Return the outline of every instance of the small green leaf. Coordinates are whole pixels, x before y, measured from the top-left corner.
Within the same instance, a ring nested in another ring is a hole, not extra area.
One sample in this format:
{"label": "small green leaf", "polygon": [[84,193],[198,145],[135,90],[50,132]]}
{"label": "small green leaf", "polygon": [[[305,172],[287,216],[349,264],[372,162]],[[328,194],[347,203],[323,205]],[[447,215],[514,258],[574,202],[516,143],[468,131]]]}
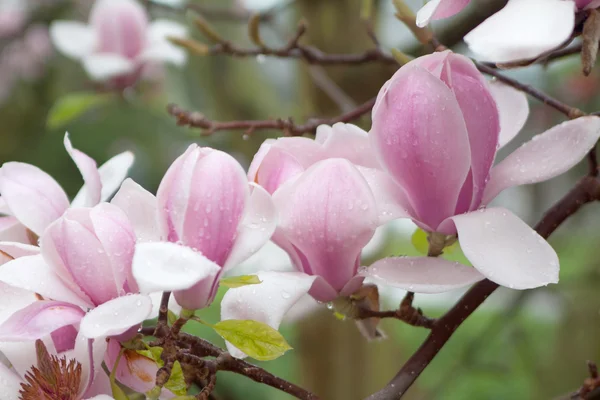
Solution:
{"label": "small green leaf", "polygon": [[179,396],[183,396],[187,394],[187,386],[185,382],[183,371],[181,365],[179,361],[175,361],[172,369],[171,374],[169,379],[164,386],[165,388],[169,390],[174,394]]}
{"label": "small green leaf", "polygon": [[428,253],[429,243],[427,237],[427,233],[421,229],[419,227],[414,233],[411,240],[413,245],[417,251],[418,251],[423,254],[427,254]]}
{"label": "small green leaf", "polygon": [[114,97],[112,94],[99,94],[91,92],[80,92],[68,94],[58,99],[49,112],[47,118],[47,127],[51,129],[59,128],[78,117],[87,111],[97,106],[105,103]]}
{"label": "small green leaf", "polygon": [[243,275],[239,276],[225,278],[220,280],[220,285],[230,288],[235,288],[248,285],[259,284],[262,282],[257,275]]}
{"label": "small green leaf", "polygon": [[173,312],[170,310],[168,310],[168,314],[167,315],[169,324],[172,325],[177,321],[179,317]]}
{"label": "small green leaf", "polygon": [[111,385],[112,395],[115,400],[129,400],[129,398],[125,393],[118,385],[115,381],[110,382]]}
{"label": "small green leaf", "polygon": [[222,337],[231,343],[249,356],[258,360],[265,361],[276,359],[292,348],[278,331],[263,323],[252,320],[225,320],[213,325],[214,330]]}
{"label": "small green leaf", "polygon": [[146,350],[137,350],[136,352],[139,354],[155,361],[157,365],[159,368],[164,366],[164,363],[162,359],[161,360],[161,355],[163,351],[162,347],[157,346],[155,347],[150,347]]}

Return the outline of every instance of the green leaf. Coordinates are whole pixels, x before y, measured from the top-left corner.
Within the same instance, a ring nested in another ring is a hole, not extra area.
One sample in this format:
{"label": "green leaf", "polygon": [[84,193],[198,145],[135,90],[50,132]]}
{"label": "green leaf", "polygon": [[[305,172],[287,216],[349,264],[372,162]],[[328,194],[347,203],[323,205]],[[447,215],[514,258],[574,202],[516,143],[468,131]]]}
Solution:
{"label": "green leaf", "polygon": [[125,393],[118,385],[115,381],[111,381],[110,383],[112,392],[112,395],[115,400],[129,400],[129,398]]}
{"label": "green leaf", "polygon": [[49,112],[47,118],[47,127],[51,129],[59,128],[78,117],[87,111],[95,107],[105,103],[114,97],[112,94],[99,94],[91,92],[80,92],[68,94],[58,99]]}
{"label": "green leaf", "polygon": [[179,317],[173,312],[170,310],[169,309],[167,315],[169,324],[172,325],[177,321]]}
{"label": "green leaf", "polygon": [[235,288],[243,286],[256,284],[260,284],[261,282],[257,275],[243,275],[239,276],[225,278],[220,280],[220,285],[230,288]]}
{"label": "green leaf", "polygon": [[427,233],[421,229],[419,227],[414,233],[412,236],[411,240],[413,245],[417,251],[418,251],[422,254],[426,254],[428,253],[429,243],[427,237]]}
{"label": "green leaf", "polygon": [[263,361],[273,360],[279,357],[292,348],[278,331],[263,323],[252,320],[224,320],[212,326],[215,331],[222,337],[252,358]]}
{"label": "green leaf", "polygon": [[159,368],[164,366],[164,363],[162,359],[161,360],[161,355],[163,351],[162,347],[157,346],[155,347],[150,347],[146,350],[137,350],[136,352],[141,355],[151,359],[156,362]]}
{"label": "green leaf", "polygon": [[175,361],[172,369],[170,377],[164,387],[169,390],[174,394],[179,396],[183,396],[187,394],[187,386],[185,382],[183,371],[181,365],[179,361]]}

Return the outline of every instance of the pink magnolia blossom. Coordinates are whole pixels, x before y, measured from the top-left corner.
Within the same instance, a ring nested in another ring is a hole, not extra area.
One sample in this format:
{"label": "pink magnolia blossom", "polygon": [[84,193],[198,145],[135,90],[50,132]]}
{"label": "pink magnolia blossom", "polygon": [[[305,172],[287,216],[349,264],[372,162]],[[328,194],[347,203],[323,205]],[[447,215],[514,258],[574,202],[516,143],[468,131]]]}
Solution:
{"label": "pink magnolia blossom", "polygon": [[191,145],[184,154],[175,160],[161,181],[156,198],[132,181],[127,180],[112,202],[124,210],[134,225],[139,241],[147,241],[138,245],[134,256],[133,271],[142,292],[173,291],[178,304],[187,309],[196,309],[205,307],[211,303],[216,293],[219,279],[223,273],[248,258],[262,247],[272,235],[276,222],[276,212],[270,196],[264,189],[254,184],[248,184],[243,169],[233,157],[221,151]]}
{"label": "pink magnolia blossom", "polygon": [[[272,240],[288,253],[297,272],[258,272],[261,284],[230,289],[226,294],[221,304],[221,319],[250,319],[262,321],[277,329],[284,315],[308,292],[315,300],[325,302],[331,301],[340,296],[351,296],[361,285],[366,275],[359,272],[361,251],[372,237],[376,229],[387,217],[380,207],[381,202],[376,199],[379,193],[370,173],[365,170],[361,171],[347,159],[331,158],[318,162],[281,184],[273,193],[273,199],[279,213],[279,223]],[[447,261],[430,263],[428,258],[404,258],[395,275],[388,278],[398,286],[407,286],[415,281],[432,291],[445,290],[470,284],[481,279],[481,275],[471,268]],[[278,172],[286,170],[286,163],[291,163],[290,158],[280,158],[280,169],[272,168],[272,178],[264,176],[266,183],[271,184],[279,176]],[[228,342],[228,349],[236,356],[244,355]],[[262,164],[257,170],[261,177]],[[268,164],[268,155],[262,159]]]}
{"label": "pink magnolia blossom", "polygon": [[[70,205],[67,195],[57,182],[49,175],[33,165],[17,162],[6,162],[0,169],[0,213],[6,216],[0,216],[0,241],[38,244],[31,240],[35,236],[41,236],[48,226],[62,216],[69,206],[78,207],[86,206],[91,207],[106,199],[115,192],[125,177],[133,161],[133,155],[129,152],[122,153],[112,158],[97,169],[95,161],[82,152],[72,147],[68,134],[63,138],[66,149],[78,168],[84,179],[84,185]],[[34,235],[28,234],[30,230]]]}
{"label": "pink magnolia blossom", "polygon": [[575,26],[575,15],[579,10],[600,7],[600,0],[510,0],[504,8],[484,21],[463,38],[469,47],[480,59],[499,63],[534,58],[561,45],[569,39]]}
{"label": "pink magnolia blossom", "polygon": [[167,41],[168,36],[181,37],[186,35],[185,27],[173,21],[159,20],[150,23],[145,9],[135,0],[97,0],[89,16],[89,25],[74,21],[56,21],[51,26],[50,33],[55,46],[65,55],[81,61],[90,78],[100,81],[112,80],[114,85],[120,88],[129,86],[136,82],[145,66],[153,62],[168,62],[178,65],[185,64],[186,52]]}
{"label": "pink magnolia blossom", "polygon": [[[427,231],[450,235],[457,234],[465,255],[482,275],[499,284],[518,289],[526,289],[557,282],[559,267],[557,255],[547,242],[511,212],[502,208],[485,208],[500,192],[509,187],[545,181],[566,171],[579,162],[594,145],[600,136],[600,117],[585,117],[563,123],[533,138],[495,166],[493,164],[498,147],[516,135],[523,123],[513,114],[513,120],[501,117],[515,108],[519,101],[514,91],[491,89],[470,60],[447,51],[419,58],[400,69],[381,89],[373,111],[373,124],[370,136],[382,164],[396,183],[392,188],[397,202],[417,224]],[[403,259],[380,260],[372,266],[372,275],[384,281],[387,275],[395,272],[395,264]]]}
{"label": "pink magnolia blossom", "polygon": [[465,8],[469,4],[470,0],[431,0],[418,11],[416,22],[417,26],[422,27],[429,25],[430,21],[448,18],[457,14]]}
{"label": "pink magnolia blossom", "polygon": [[124,213],[116,206],[103,203],[91,208],[71,208],[60,218],[49,226],[40,239],[41,254],[18,257],[2,266],[0,281],[13,287],[37,293],[44,300],[36,301],[15,312],[0,325],[0,342],[15,342],[32,341],[51,335],[60,351],[68,349],[69,339],[64,335],[76,336],[77,330],[90,339],[121,335],[124,339],[138,328],[140,323],[150,314],[152,303],[149,297],[137,294],[137,287],[131,273],[131,266],[135,243],[135,235]]}

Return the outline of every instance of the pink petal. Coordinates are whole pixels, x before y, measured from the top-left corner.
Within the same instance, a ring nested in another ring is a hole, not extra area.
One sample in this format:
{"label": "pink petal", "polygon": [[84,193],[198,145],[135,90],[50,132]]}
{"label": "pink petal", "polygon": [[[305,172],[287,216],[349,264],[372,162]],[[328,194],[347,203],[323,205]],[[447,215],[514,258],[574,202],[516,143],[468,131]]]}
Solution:
{"label": "pink petal", "polygon": [[[28,256],[19,258],[2,265],[2,274],[0,274],[0,281],[15,287],[34,292],[39,294],[46,299],[50,299],[58,301],[63,301],[83,307],[91,307],[92,305],[89,300],[75,292],[60,279],[44,260],[40,254],[35,256]],[[37,279],[30,279],[34,277]]]}
{"label": "pink petal", "polygon": [[267,243],[274,232],[277,225],[277,211],[271,197],[266,190],[255,184],[251,184],[252,192],[245,208],[243,218],[239,226],[236,238],[232,249],[224,266],[224,271],[236,266],[247,259],[261,248]]}
{"label": "pink petal", "polygon": [[[160,220],[168,233],[168,241],[180,242],[201,252],[208,258],[222,266],[231,250],[249,193],[245,173],[237,161],[228,154],[211,149],[191,146],[185,154],[175,161],[161,182],[157,196]],[[201,186],[196,182],[202,182]]]}
{"label": "pink petal", "polygon": [[[128,172],[134,161],[134,157],[133,153],[127,151],[113,157],[98,168],[102,187],[100,201],[105,201],[119,188],[126,177]],[[74,204],[83,204],[88,188],[85,183],[76,196],[73,201]]]}
{"label": "pink petal", "polygon": [[35,166],[23,163],[10,162],[4,164],[0,170],[0,194],[13,215],[22,223],[39,236],[48,225],[60,217],[69,206],[69,202],[65,193],[52,177]]}
{"label": "pink petal", "polygon": [[291,178],[298,175],[304,171],[304,167],[300,163],[294,156],[285,150],[275,146],[271,146],[267,154],[265,154],[255,176],[254,181],[263,187],[268,193],[272,194],[284,183]]}
{"label": "pink petal", "polygon": [[187,247],[165,242],[157,243],[146,243],[138,244],[135,251],[133,262],[133,274],[142,293],[147,293],[188,289],[203,279],[219,274],[221,268],[198,252]]}
{"label": "pink petal", "polygon": [[[555,0],[510,0],[504,8],[483,22],[463,38],[471,50],[483,60],[500,63],[518,60],[534,58],[561,45],[569,38],[573,31],[575,20],[575,5],[573,1]],[[511,29],[505,29],[508,25]]]}
{"label": "pink petal", "polygon": [[[221,320],[235,319],[244,320],[254,320],[265,323],[277,330],[284,316],[311,288],[316,277],[297,272],[258,272],[258,276],[262,283],[255,285],[250,285],[228,290],[221,303]],[[247,356],[230,343],[226,342],[229,352],[235,357],[241,358]]]}
{"label": "pink petal", "polygon": [[370,136],[381,162],[398,184],[404,188],[420,221],[430,226],[435,227],[448,216],[453,215],[460,190],[470,169],[470,154],[469,139],[462,113],[454,95],[446,84],[417,65],[402,68],[391,79],[391,83],[380,91],[373,113],[373,123]]}
{"label": "pink petal", "polygon": [[3,323],[0,327],[0,341],[33,341],[41,338],[64,326],[78,324],[86,313],[81,308],[70,303],[53,301],[37,301],[16,312]]}
{"label": "pink petal", "polygon": [[108,203],[102,203],[90,210],[90,217],[96,236],[100,242],[111,264],[103,266],[105,270],[112,269],[113,277],[113,281],[119,295],[125,294],[125,283],[129,282],[129,291],[136,292],[136,288],[130,284],[135,284],[132,274],[132,262],[136,241],[135,233],[132,226],[124,212],[116,206]]}
{"label": "pink petal", "polygon": [[321,276],[336,290],[340,291],[356,273],[361,250],[371,238],[379,222],[377,206],[375,199],[367,183],[360,173],[349,161],[342,159],[328,159],[320,162],[311,167],[296,180],[283,186],[274,194],[273,199],[280,214],[279,231],[303,256],[303,271],[311,275]]}
{"label": "pink petal", "polygon": [[489,88],[496,103],[500,117],[500,125],[499,146],[502,147],[512,140],[520,131],[526,123],[529,113],[529,106],[526,95],[521,91],[515,89],[498,81],[490,81]]}
{"label": "pink petal", "polygon": [[581,161],[593,147],[600,137],[600,117],[590,116],[564,122],[536,136],[531,140],[512,153],[492,169],[491,175],[484,194],[483,203],[487,204],[497,196],[500,192],[509,187],[540,182],[550,179],[567,171]]}
{"label": "pink petal", "polygon": [[445,66],[448,70],[449,78],[446,82],[454,93],[462,112],[468,132],[471,152],[471,173],[472,181],[467,184],[465,201],[463,205],[458,202],[456,212],[461,213],[479,206],[488,177],[496,154],[500,129],[500,122],[498,109],[486,82],[471,60],[461,55],[449,53]]}
{"label": "pink petal", "polygon": [[455,223],[462,250],[473,266],[487,278],[501,285],[514,289],[528,289],[558,282],[559,261],[555,251],[544,239],[526,224],[508,210],[501,208],[489,208],[452,217],[451,220]]}
{"label": "pink petal", "polygon": [[179,304],[185,309],[190,310],[195,310],[204,308],[210,306],[216,295],[219,286],[218,283],[221,272],[215,269],[212,274],[203,278],[191,287],[187,289],[175,291],[173,294],[176,301]]}
{"label": "pink petal", "polygon": [[418,27],[424,27],[430,23],[430,21],[442,19],[450,17],[458,13],[468,5],[469,0],[431,0],[417,12],[417,16],[416,23]]}
{"label": "pink petal", "polygon": [[84,198],[81,198],[81,203],[73,201],[73,206],[85,206],[90,207],[100,203],[102,186],[99,172],[95,161],[84,153],[78,150],[73,148],[67,132],[64,138],[64,144],[68,153],[75,163],[83,178],[87,193]]}
{"label": "pink petal", "polygon": [[132,180],[128,178],[123,183],[120,188],[111,201],[111,204],[115,205],[124,211],[133,226],[138,242],[158,241],[160,238],[160,232],[157,219],[157,202],[156,197]]}
{"label": "pink petal", "polygon": [[321,159],[332,158],[342,158],[347,159],[356,165],[371,168],[379,168],[380,166],[373,152],[367,132],[352,124],[341,123],[337,123],[332,126],[322,125],[318,127],[315,140],[317,143],[321,143],[322,147],[321,151],[322,153]]}
{"label": "pink petal", "polygon": [[139,294],[133,294],[114,299],[99,306],[88,312],[81,322],[80,331],[85,337],[92,339],[98,339],[121,334],[144,321],[150,314],[152,310],[152,301],[148,296]]}
{"label": "pink petal", "polygon": [[44,259],[54,268],[56,272],[65,282],[69,284],[72,290],[84,293],[83,297],[89,297],[94,305],[98,305],[118,296],[123,287],[118,287],[111,266],[111,260],[101,242],[94,232],[94,228],[90,216],[91,209],[76,209],[70,208],[63,217],[51,225],[41,239],[41,246]]}
{"label": "pink petal", "polygon": [[116,400],[111,396],[109,396],[104,393],[112,393],[109,377],[104,370],[100,370],[95,376],[93,381],[89,387],[85,390],[83,398],[85,399],[92,400]]}
{"label": "pink petal", "polygon": [[[159,369],[155,361],[139,354],[133,350],[124,350],[116,370],[116,380],[134,391],[141,393],[145,393],[152,389],[155,385],[156,374]],[[108,343],[108,349],[104,359],[108,368],[112,371],[116,360],[121,350],[121,346],[118,341],[111,339]],[[174,397],[164,388],[159,398],[164,399]]]}
{"label": "pink petal", "polygon": [[252,182],[257,182],[257,177],[258,171],[265,157],[270,151],[271,147],[276,141],[275,139],[266,139],[261,145],[259,149],[255,154],[248,169],[247,179]]}
{"label": "pink petal", "polygon": [[361,270],[361,274],[378,284],[387,285],[419,293],[440,293],[463,287],[484,279],[483,275],[474,268],[440,258],[426,257],[391,257],[382,259]]}

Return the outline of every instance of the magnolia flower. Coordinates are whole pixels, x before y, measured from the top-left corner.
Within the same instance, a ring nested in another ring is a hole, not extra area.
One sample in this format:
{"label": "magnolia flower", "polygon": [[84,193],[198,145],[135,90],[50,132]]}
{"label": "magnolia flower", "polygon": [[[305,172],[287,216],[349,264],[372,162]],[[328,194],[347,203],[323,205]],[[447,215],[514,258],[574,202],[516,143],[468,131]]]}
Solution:
{"label": "magnolia flower", "polygon": [[156,198],[132,181],[127,181],[112,201],[130,217],[140,241],[147,241],[137,246],[133,264],[133,272],[142,292],[173,291],[178,304],[187,309],[196,309],[205,307],[211,303],[216,293],[219,279],[223,273],[250,257],[268,241],[275,229],[276,219],[275,209],[270,196],[264,189],[254,184],[248,184],[243,169],[233,157],[221,151],[191,145],[184,154],[175,160],[161,181]]}
{"label": "magnolia flower", "polygon": [[133,155],[129,152],[122,153],[110,159],[98,169],[96,162],[84,153],[72,147],[67,133],[64,139],[65,148],[75,163],[84,179],[84,185],[70,204],[67,195],[57,182],[49,175],[33,165],[17,162],[6,162],[0,169],[0,214],[5,214],[5,217],[0,217],[0,240],[5,241],[37,244],[35,239],[40,236],[48,226],[62,216],[69,207],[91,207],[107,199],[120,185],[133,162]]}
{"label": "magnolia flower", "polygon": [[33,303],[13,313],[0,327],[0,342],[10,341],[14,342],[31,341],[50,335],[61,337],[66,344],[56,345],[59,350],[68,349],[69,340],[64,337],[69,335],[73,338],[77,333],[76,326],[89,339],[120,335],[124,339],[136,332],[139,325],[150,313],[153,305],[149,297],[137,294],[137,287],[131,275],[131,264],[135,243],[134,233],[124,213],[116,206],[103,203],[93,208],[71,208],[59,219],[49,226],[40,239],[41,254],[19,257],[1,266],[0,281],[13,287],[35,292],[44,299]]}
{"label": "magnolia flower", "polygon": [[[261,284],[230,289],[222,299],[221,319],[250,319],[264,322],[277,329],[284,315],[308,292],[315,300],[323,302],[333,301],[340,296],[348,297],[360,288],[365,277],[370,276],[371,269],[359,272],[361,251],[372,237],[376,229],[386,217],[380,206],[376,189],[359,169],[346,159],[332,158],[316,163],[294,178],[289,179],[274,191],[273,200],[279,213],[279,223],[272,240],[288,253],[297,272],[258,272]],[[398,287],[416,283],[435,291],[468,285],[482,278],[471,268],[453,262],[435,263],[432,270],[428,258],[405,258],[397,267],[396,275],[387,278]],[[287,171],[286,161],[282,159],[279,170],[273,168],[274,179],[276,171]],[[228,343],[229,350],[236,356],[244,355]],[[266,179],[270,184],[273,179]]]}
{"label": "magnolia flower", "polygon": [[145,66],[151,62],[168,62],[178,65],[184,64],[186,59],[185,51],[173,45],[166,39],[170,36],[181,37],[186,35],[185,27],[173,21],[159,20],[150,23],[145,9],[135,0],[97,0],[91,12],[88,25],[74,21],[58,21],[51,24],[50,33],[55,46],[65,55],[81,61],[85,69],[92,79],[100,81],[112,80],[113,84],[119,87],[129,86],[136,82]]}
{"label": "magnolia flower", "polygon": [[36,340],[35,346],[21,348],[19,352],[9,357],[11,368],[0,362],[0,381],[2,385],[0,392],[3,400],[27,400],[40,399],[40,393],[58,398],[67,398],[75,400],[112,400],[109,380],[107,374],[101,369],[102,356],[106,350],[106,342],[102,340],[91,341],[80,334],[74,341],[72,350],[61,352],[56,350],[51,341]]}
{"label": "magnolia flower", "polygon": [[546,52],[554,49],[569,40],[575,26],[575,14],[580,10],[600,7],[600,0],[510,0],[504,8],[487,19],[463,38],[473,52],[482,60],[500,63],[526,59],[535,58]]}
{"label": "magnolia flower", "polygon": [[[499,284],[517,289],[526,289],[557,282],[559,268],[557,254],[547,242],[521,220],[504,208],[485,208],[504,189],[514,186],[545,181],[566,171],[578,163],[592,148],[600,136],[600,117],[585,117],[563,123],[533,138],[496,165],[492,166],[498,148],[517,134],[524,120],[512,112],[524,101],[515,91],[490,87],[468,58],[447,51],[419,58],[400,69],[381,89],[373,110],[373,124],[370,136],[381,163],[396,183],[392,188],[396,201],[422,229],[440,236],[457,234],[465,255],[482,275]],[[395,264],[403,259],[386,259],[375,263],[373,274],[383,280],[396,269]]]}
{"label": "magnolia flower", "polygon": [[429,24],[433,20],[437,20],[447,18],[453,16],[461,11],[469,4],[470,0],[431,0],[418,11],[416,21],[417,26],[424,27]]}

